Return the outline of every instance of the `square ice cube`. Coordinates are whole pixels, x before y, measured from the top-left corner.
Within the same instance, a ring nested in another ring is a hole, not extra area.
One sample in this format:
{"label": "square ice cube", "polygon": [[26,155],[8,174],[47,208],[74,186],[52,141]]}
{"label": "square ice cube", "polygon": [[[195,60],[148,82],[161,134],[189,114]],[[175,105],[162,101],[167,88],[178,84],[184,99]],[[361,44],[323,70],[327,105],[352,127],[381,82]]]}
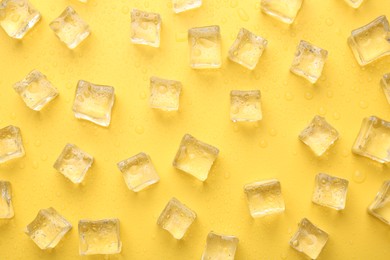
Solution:
{"label": "square ice cube", "polygon": [[256,66],[261,56],[267,45],[267,40],[261,37],[256,35],[242,27],[239,32],[235,41],[229,50],[229,56],[228,54],[229,59],[251,70],[255,69]]}
{"label": "square ice cube", "polygon": [[138,44],[151,46],[156,48],[160,46],[160,42],[161,24],[162,23],[160,15],[161,14],[142,11],[137,9],[133,9],[131,13],[131,27],[132,29],[131,40],[134,44]]}
{"label": "square ice cube", "polygon": [[327,242],[329,235],[325,232],[310,222],[307,218],[303,218],[299,224],[299,228],[298,230],[291,239],[289,243],[291,247],[307,256],[311,259],[317,259],[321,252],[323,248]]}
{"label": "square ice cube", "polygon": [[383,76],[381,80],[381,85],[385,95],[388,103],[390,104],[390,73],[388,73],[384,75]]}
{"label": "square ice cube", "polygon": [[173,162],[174,167],[187,173],[204,182],[207,178],[210,170],[219,153],[218,149],[208,144],[202,142],[187,133],[182,139],[178,150]]}
{"label": "square ice cube", "polygon": [[210,232],[207,237],[206,246],[202,256],[202,260],[208,260],[213,259],[217,260],[221,259],[226,260],[234,260],[237,247],[239,241],[237,237],[229,235],[218,234],[214,232]]}
{"label": "square ice cube", "polygon": [[68,46],[68,48],[73,49],[75,48],[90,35],[90,31],[89,26],[76,12],[70,5],[61,13],[61,15],[50,23],[50,27],[55,33],[58,38]]}
{"label": "square ice cube", "polygon": [[150,93],[151,91],[150,100],[150,106],[153,108],[160,109],[166,111],[177,111],[179,108],[179,99],[182,87],[182,83],[178,81],[162,79],[157,77],[150,77]]}
{"label": "square ice cube", "polygon": [[13,217],[14,216],[14,212],[12,204],[12,199],[11,201],[12,196],[11,183],[7,181],[0,181],[0,219],[8,219]]}
{"label": "square ice cube", "polygon": [[121,252],[122,244],[120,238],[120,224],[119,219],[113,218],[115,219],[107,219],[92,221],[94,220],[80,220],[78,224],[79,240],[79,251],[80,255],[95,255],[100,254],[104,255],[113,254],[117,254]]}
{"label": "square ice cube", "polygon": [[67,144],[53,166],[56,170],[63,174],[63,175],[74,183],[81,183],[84,178],[86,173],[91,166],[93,162],[93,157],[76,146],[72,144]]}
{"label": "square ice cube", "polygon": [[308,126],[300,133],[299,138],[302,142],[309,146],[316,156],[320,156],[324,154],[335,142],[339,138],[339,134],[336,129],[329,124],[325,119],[326,118],[316,115],[312,120]]}
{"label": "square ice cube", "polygon": [[3,163],[12,159],[22,157],[26,154],[25,153],[22,141],[21,133],[19,128],[11,125],[0,129],[0,163]]}
{"label": "square ice cube", "polygon": [[128,188],[135,192],[140,191],[153,184],[157,183],[160,179],[149,156],[144,153],[140,153],[120,162],[117,165],[119,169],[122,173]]}
{"label": "square ice cube", "polygon": [[39,111],[58,95],[58,90],[52,85],[50,81],[47,80],[46,76],[37,70],[33,70],[21,81],[15,83],[13,87],[15,91],[19,94],[27,106],[35,111]]}
{"label": "square ice cube", "polygon": [[98,125],[107,127],[110,123],[111,119],[111,113],[115,98],[114,93],[114,88],[110,86],[97,85],[86,81],[80,80],[77,86],[73,107],[73,111],[76,118],[87,120],[92,122]]}
{"label": "square ice cube", "polygon": [[25,233],[36,243],[39,248],[44,249],[54,248],[60,241],[63,237],[72,227],[72,225],[52,207],[45,209],[41,209],[36,217],[26,228]]}
{"label": "square ice cube", "polygon": [[220,26],[208,26],[206,27],[201,27],[189,29],[188,33],[188,37],[190,52],[190,66],[195,69],[207,69],[220,68],[222,63],[221,56],[221,43]]}
{"label": "square ice cube", "polygon": [[193,9],[198,8],[202,5],[202,0],[172,0],[173,8],[173,9],[175,13],[179,13]]}
{"label": "square ice cube", "polygon": [[174,238],[179,240],[182,239],[185,234],[190,226],[194,221],[196,217],[196,213],[190,209],[185,205],[175,198],[172,198],[168,203],[162,212],[158,219],[157,224],[162,228],[168,231]]}
{"label": "square ice cube", "polygon": [[368,208],[368,212],[382,221],[387,224],[390,225],[390,181],[385,181],[382,185],[375,198]]}
{"label": "square ice cube", "polygon": [[261,10],[266,14],[271,16],[285,23],[290,24],[294,21],[301,7],[303,0],[261,0]]}
{"label": "square ice cube", "polygon": [[327,51],[311,44],[305,41],[301,40],[297,48],[290,70],[293,73],[306,79],[310,82],[314,84],[318,80],[322,73],[323,68],[328,55]]}
{"label": "square ice cube", "polygon": [[281,186],[279,180],[274,179],[251,183],[244,186],[244,192],[246,195],[251,216],[254,218],[263,217],[263,216],[282,212],[285,210],[285,206],[283,197],[281,191]]}
{"label": "square ice cube", "polygon": [[233,122],[254,122],[262,120],[261,99],[261,94],[259,90],[241,91],[237,90],[233,90],[230,94],[231,101],[230,108],[230,117]]}
{"label": "square ice cube", "polygon": [[314,193],[313,191],[312,201],[317,204],[323,206],[332,208],[337,210],[341,210],[345,208],[346,198],[348,186],[348,180],[336,177],[324,173],[320,173],[316,175],[315,182]]}
{"label": "square ice cube", "polygon": [[351,32],[351,36],[348,38],[348,43],[358,63],[363,66],[372,62],[382,57],[390,54],[390,33],[389,24],[386,16],[380,16],[368,24],[356,29]]}
{"label": "square ice cube", "polygon": [[362,4],[364,0],[345,0],[346,4],[347,3],[354,8],[359,8],[361,4]]}
{"label": "square ice cube", "polygon": [[390,163],[390,122],[381,119],[375,116],[370,116],[372,117],[364,118],[363,120],[360,131],[358,135],[352,148],[352,152],[359,155],[364,156],[381,163]]}
{"label": "square ice cube", "polygon": [[41,14],[26,0],[2,0],[0,3],[0,25],[4,30],[10,37],[18,39],[22,39],[25,35],[41,18]]}

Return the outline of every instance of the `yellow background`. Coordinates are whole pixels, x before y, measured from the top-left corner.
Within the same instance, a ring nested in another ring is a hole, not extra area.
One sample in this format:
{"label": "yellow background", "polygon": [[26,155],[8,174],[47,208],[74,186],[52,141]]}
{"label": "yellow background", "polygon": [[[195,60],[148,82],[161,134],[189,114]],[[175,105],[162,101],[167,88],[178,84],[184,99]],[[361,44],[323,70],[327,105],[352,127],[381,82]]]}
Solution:
{"label": "yellow background", "polygon": [[[365,158],[353,155],[350,150],[364,117],[374,115],[390,120],[389,106],[379,85],[380,76],[390,71],[390,56],[361,69],[346,43],[351,30],[366,24],[380,15],[390,16],[390,2],[386,0],[368,0],[356,11],[341,0],[306,0],[294,24],[288,26],[260,12],[258,0],[205,0],[200,9],[176,15],[172,11],[170,0],[147,1],[109,0],[91,0],[86,4],[73,0],[30,0],[44,17],[22,41],[11,39],[1,30],[0,67],[0,126],[15,125],[21,127],[26,156],[0,166],[0,179],[9,180],[13,186],[14,219],[0,222],[0,259],[78,259],[78,219],[120,218],[123,252],[111,259],[200,259],[209,230],[235,235],[240,239],[236,259],[302,259],[287,243],[297,228],[297,223],[305,216],[331,236],[319,259],[390,259],[390,228],[366,213],[366,209],[385,179],[389,179],[389,170]],[[116,97],[110,128],[100,127],[88,122],[75,119],[71,110],[76,84],[79,79],[115,87]],[[184,133],[190,133],[199,139],[220,148],[220,154],[206,182],[202,183],[173,168],[171,164]],[[189,28],[215,24],[221,26],[223,64],[221,69],[213,71],[197,71],[189,68],[187,34]],[[73,224],[73,228],[52,252],[41,251],[22,231],[34,219],[39,209],[53,206]],[[254,220],[250,216],[243,190],[243,184],[270,178],[279,178],[287,209],[283,214]],[[40,112],[30,111],[12,88],[12,84],[20,80],[32,69],[41,70],[60,91],[60,96]],[[159,183],[137,194],[127,189],[116,163],[141,151],[149,153],[161,179]],[[314,86],[289,72],[295,49],[301,38],[330,51],[321,79]],[[227,51],[242,26],[266,38],[270,43],[253,73],[227,60]],[[315,176],[319,171],[348,179],[350,183],[345,210],[338,212],[312,204],[311,198]],[[71,4],[91,28],[92,35],[73,52],[56,38],[47,24]],[[95,161],[82,185],[75,185],[54,170],[53,163],[67,142],[74,143],[95,157]],[[163,22],[160,48],[132,45],[130,41],[130,11],[133,7],[161,13]],[[233,124],[229,118],[229,92],[234,89],[261,89],[264,120],[255,124]],[[296,137],[316,114],[324,116],[340,133],[340,138],[325,157],[318,158]],[[155,224],[159,214],[173,195],[196,212],[198,217],[182,241],[177,241]],[[180,80],[184,84],[178,113],[162,113],[148,107],[149,80],[151,76]]]}

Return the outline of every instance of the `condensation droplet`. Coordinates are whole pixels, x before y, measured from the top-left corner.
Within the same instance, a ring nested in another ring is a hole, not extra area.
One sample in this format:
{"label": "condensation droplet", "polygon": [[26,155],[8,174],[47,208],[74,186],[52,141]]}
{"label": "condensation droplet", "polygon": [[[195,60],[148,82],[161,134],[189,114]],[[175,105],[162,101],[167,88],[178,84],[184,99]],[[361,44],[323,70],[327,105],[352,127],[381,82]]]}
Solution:
{"label": "condensation droplet", "polygon": [[334,97],[333,96],[333,91],[329,90],[327,93],[327,97],[330,98]]}
{"label": "condensation droplet", "polygon": [[365,101],[360,101],[359,104],[360,108],[364,109],[368,108],[368,103]]}
{"label": "condensation droplet", "polygon": [[337,112],[335,112],[333,113],[333,117],[335,120],[339,120],[340,118],[340,114]]}
{"label": "condensation droplet", "polygon": [[237,10],[239,18],[243,21],[249,21],[250,17],[249,16],[245,10],[241,8],[237,9]]}
{"label": "condensation droplet", "polygon": [[318,113],[321,115],[326,115],[327,111],[326,108],[322,107],[321,106],[318,110]]}
{"label": "condensation droplet", "polygon": [[290,101],[294,99],[294,95],[290,92],[286,92],[285,95],[285,99],[288,101]]}
{"label": "condensation droplet", "polygon": [[41,159],[42,161],[46,161],[48,157],[46,154],[42,154],[44,155],[41,155]]}
{"label": "condensation droplet", "polygon": [[135,128],[135,132],[139,134],[143,134],[144,133],[144,129],[143,126],[136,126]]}
{"label": "condensation droplet", "polygon": [[20,169],[24,169],[25,168],[25,164],[24,163],[20,163],[19,166]]}
{"label": "condensation droplet", "polygon": [[230,7],[232,8],[236,8],[238,5],[238,0],[231,0],[230,3]]}
{"label": "condensation droplet", "polygon": [[41,141],[40,140],[36,140],[34,143],[35,146],[39,147],[41,145]]}
{"label": "condensation droplet", "polygon": [[310,92],[306,92],[304,96],[306,98],[304,99],[311,100],[313,98],[313,94]]}
{"label": "condensation droplet", "polygon": [[271,128],[269,132],[271,136],[276,136],[278,133],[276,129],[272,128]]}
{"label": "condensation droplet", "polygon": [[32,164],[32,167],[35,169],[37,169],[39,166],[38,162],[36,161],[35,160]]}
{"label": "condensation droplet", "polygon": [[128,14],[129,12],[129,7],[127,6],[123,6],[122,9],[122,13],[124,14]]}
{"label": "condensation droplet", "polygon": [[365,173],[358,170],[356,170],[353,174],[352,179],[353,177],[353,179],[356,183],[360,183],[364,182],[366,178],[366,174]]}
{"label": "condensation droplet", "polygon": [[229,172],[225,172],[224,175],[225,179],[229,179],[230,177],[230,173]]}
{"label": "condensation droplet", "polygon": [[259,146],[262,148],[266,148],[268,145],[267,141],[266,140],[262,140],[259,142]]}
{"label": "condensation droplet", "polygon": [[239,129],[238,125],[234,125],[233,127],[233,131],[236,132],[240,131],[239,130]]}
{"label": "condensation droplet", "polygon": [[333,24],[334,23],[332,18],[327,18],[325,21],[325,22],[328,26],[332,26]]}
{"label": "condensation droplet", "polygon": [[146,96],[147,96],[145,92],[143,90],[142,93],[141,91],[139,95],[140,99],[144,100],[145,98],[146,100]]}

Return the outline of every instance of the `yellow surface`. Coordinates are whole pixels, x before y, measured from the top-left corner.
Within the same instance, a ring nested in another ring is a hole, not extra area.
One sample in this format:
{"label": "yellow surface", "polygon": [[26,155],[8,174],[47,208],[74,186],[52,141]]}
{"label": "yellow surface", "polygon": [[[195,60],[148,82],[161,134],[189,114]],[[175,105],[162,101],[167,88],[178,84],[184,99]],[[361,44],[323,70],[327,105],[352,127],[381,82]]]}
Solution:
{"label": "yellow surface", "polygon": [[[1,30],[0,67],[0,127],[12,124],[20,127],[27,155],[0,166],[0,178],[12,182],[15,218],[0,223],[0,259],[78,259],[78,219],[120,218],[123,252],[111,259],[201,259],[208,231],[234,235],[240,239],[236,259],[301,259],[300,255],[288,246],[288,242],[301,219],[306,217],[328,233],[330,238],[319,259],[390,259],[390,230],[385,224],[367,214],[366,209],[385,179],[389,179],[389,169],[351,153],[351,148],[364,117],[374,115],[390,120],[390,109],[379,83],[381,76],[390,70],[390,56],[361,69],[346,43],[351,30],[366,24],[380,15],[390,16],[390,2],[386,0],[367,0],[357,11],[341,0],[306,0],[294,24],[289,26],[259,12],[259,0],[232,1],[224,0],[205,0],[201,9],[175,15],[169,0],[153,1],[91,0],[86,4],[73,0],[42,1],[30,0],[42,14],[42,21],[21,41],[12,40]],[[76,84],[81,79],[115,87],[116,97],[110,128],[100,127],[88,122],[75,119],[71,110]],[[223,62],[221,69],[213,71],[196,71],[189,68],[187,33],[188,28],[216,24],[221,26]],[[171,166],[182,136],[188,133],[219,148],[220,154],[205,184]],[[33,220],[40,208],[54,207],[75,226],[51,253],[42,251],[23,233],[24,227]],[[282,214],[254,220],[250,216],[243,190],[244,184],[270,178],[280,179],[287,210]],[[32,69],[40,69],[59,90],[60,96],[39,113],[27,108],[11,86],[22,78]],[[138,194],[128,190],[116,163],[142,151],[149,154],[161,178],[159,183]],[[301,38],[330,51],[321,79],[314,85],[289,72],[295,49]],[[346,209],[340,212],[314,205],[311,200],[315,175],[319,172],[324,172],[350,180]],[[227,60],[227,51],[242,26],[267,39],[269,43],[256,69],[252,72]],[[72,52],[59,41],[48,25],[70,3],[88,24],[93,32],[82,45]],[[130,12],[132,7],[161,13],[163,22],[160,49],[130,44]],[[326,157],[317,159],[297,136],[316,114],[323,115],[342,135]],[[81,186],[74,185],[51,167],[67,142],[73,143],[94,156],[95,161]],[[198,217],[182,242],[177,241],[155,224],[159,215],[172,195],[197,212]],[[233,124],[229,118],[229,92],[234,89],[260,89],[262,93],[263,120],[257,124]],[[179,113],[166,113],[151,109],[148,104],[149,79],[152,75],[182,81],[183,87]]]}

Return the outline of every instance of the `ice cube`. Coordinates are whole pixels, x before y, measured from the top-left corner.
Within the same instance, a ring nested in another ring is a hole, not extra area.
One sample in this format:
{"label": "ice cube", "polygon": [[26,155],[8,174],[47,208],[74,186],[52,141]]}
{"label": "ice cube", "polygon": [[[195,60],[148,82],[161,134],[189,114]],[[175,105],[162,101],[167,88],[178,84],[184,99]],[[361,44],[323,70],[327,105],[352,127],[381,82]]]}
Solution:
{"label": "ice cube", "polygon": [[277,19],[285,23],[289,24],[293,23],[293,22],[297,15],[301,7],[303,0],[261,0],[261,10],[268,15]]}
{"label": "ice cube", "polygon": [[233,90],[230,94],[231,99],[230,112],[230,117],[233,122],[253,122],[262,120],[261,99],[261,94],[259,90],[241,91],[237,90]]}
{"label": "ice cube", "polygon": [[352,151],[356,154],[367,157],[373,160],[377,161],[381,163],[390,163],[390,122],[386,121],[375,116],[370,116],[372,117],[364,118],[363,120],[360,131],[358,135],[352,148]]}
{"label": "ice cube", "polygon": [[122,244],[120,238],[120,224],[119,219],[114,218],[112,219],[107,219],[92,221],[94,220],[80,220],[78,224],[79,238],[79,251],[80,255],[96,255],[100,254],[104,255],[113,254],[117,254],[121,252]]}
{"label": "ice cube", "polygon": [[54,31],[58,38],[68,46],[68,48],[73,49],[75,48],[90,35],[89,25],[84,21],[81,18],[71,6],[68,6],[61,14],[61,15],[50,23],[50,28]]}
{"label": "ice cube", "polygon": [[285,210],[285,206],[283,197],[281,191],[281,186],[279,180],[274,179],[251,183],[244,186],[244,192],[246,195],[251,216],[254,218],[263,217],[263,216],[282,212]]}
{"label": "ice cube", "polygon": [[146,45],[154,47],[159,47],[160,45],[161,22],[161,18],[158,13],[154,13],[142,11],[137,9],[133,9],[131,13],[131,29],[132,27],[131,41],[136,44]]}
{"label": "ice cube", "polygon": [[204,182],[207,178],[210,170],[219,153],[218,149],[212,146],[202,142],[187,133],[182,139],[177,153],[174,159],[173,164],[174,167],[187,173]]}
{"label": "ice cube", "polygon": [[198,8],[202,5],[202,0],[172,0],[173,8],[173,9],[175,13],[179,13],[193,9]]}
{"label": "ice cube", "polygon": [[386,16],[380,16],[368,24],[352,31],[351,35],[348,39],[348,43],[358,63],[363,66],[372,62],[382,57],[390,54],[390,33],[389,24]]}
{"label": "ice cube", "polygon": [[390,181],[385,181],[382,185],[381,189],[380,189],[375,198],[368,208],[368,212],[382,221],[387,224],[390,225]]}
{"label": "ice cube", "polygon": [[37,70],[33,70],[21,81],[18,82],[13,86],[15,90],[21,97],[27,106],[35,111],[39,111],[58,95],[57,89],[52,85],[50,81],[47,80],[46,76]]}
{"label": "ice cube", "polygon": [[361,4],[362,4],[364,0],[345,0],[346,4],[347,3],[354,8],[359,8]]}
{"label": "ice cube", "polygon": [[13,217],[14,216],[14,212],[12,204],[12,199],[11,201],[12,196],[11,183],[7,181],[0,181],[0,219],[8,219]]}
{"label": "ice cube", "polygon": [[348,180],[336,177],[324,173],[320,173],[316,175],[315,181],[315,185],[312,200],[315,203],[319,205],[329,207],[337,210],[341,210],[345,208],[346,199],[348,184]]}
{"label": "ice cube", "polygon": [[307,218],[303,218],[299,224],[299,228],[298,230],[291,239],[289,243],[291,247],[307,256],[311,259],[317,259],[321,252],[323,248],[327,242],[329,235],[325,232],[310,222]]}
{"label": "ice cube", "polygon": [[18,39],[22,39],[25,35],[41,18],[41,14],[26,0],[2,0],[0,3],[0,24],[3,29],[10,37]]}
{"label": "ice cube", "polygon": [[256,35],[242,27],[239,32],[235,41],[231,47],[229,51],[229,59],[251,70],[255,69],[256,66],[261,56],[267,45],[267,40],[261,37]]}
{"label": "ice cube", "polygon": [[206,246],[202,256],[202,260],[234,260],[237,246],[239,241],[237,237],[229,235],[218,234],[214,232],[210,232],[207,237]]}
{"label": "ice cube", "polygon": [[157,222],[158,226],[168,231],[174,238],[179,240],[182,239],[185,234],[190,226],[194,221],[196,217],[196,213],[190,209],[185,205],[175,198],[172,198],[168,203],[162,212]]}
{"label": "ice cube", "polygon": [[188,37],[190,52],[190,66],[195,69],[207,69],[220,68],[222,63],[221,56],[221,45],[220,26],[208,26],[206,27],[201,27],[189,29],[188,33]]}
{"label": "ice cube", "polygon": [[74,183],[81,183],[84,178],[86,173],[91,166],[93,162],[93,157],[87,153],[83,151],[74,144],[67,144],[58,158],[55,163],[53,167]]}
{"label": "ice cube", "polygon": [[114,88],[110,86],[97,85],[86,81],[80,80],[78,83],[75,96],[73,107],[73,111],[76,118],[87,120],[99,125],[107,127],[110,123],[111,119],[111,113],[114,102]]}
{"label": "ice cube", "polygon": [[316,115],[307,127],[300,133],[299,138],[302,142],[309,146],[316,156],[320,156],[324,154],[335,142],[339,138],[339,134],[336,129],[331,126],[325,119],[326,118]]}
{"label": "ice cube", "polygon": [[290,70],[293,73],[306,79],[310,82],[314,84],[318,80],[322,73],[323,68],[328,55],[327,51],[311,44],[311,43],[301,40],[297,48]]}
{"label": "ice cube", "polygon": [[387,100],[390,105],[390,73],[388,73],[384,75],[383,76],[381,80],[381,85]]}
{"label": "ice cube", "polygon": [[3,163],[12,159],[16,158],[23,157],[25,153],[22,141],[21,133],[19,128],[11,125],[4,128],[0,129],[0,163]]}
{"label": "ice cube", "polygon": [[162,79],[157,77],[151,77],[150,82],[150,93],[151,91],[150,100],[150,107],[160,109],[166,111],[177,111],[179,107],[179,99],[182,87],[182,83],[178,81]]}
{"label": "ice cube", "polygon": [[144,153],[140,153],[116,164],[122,173],[128,188],[135,192],[140,191],[153,184],[158,182],[160,179],[149,156]]}
{"label": "ice cube", "polygon": [[72,227],[72,225],[52,207],[45,209],[41,209],[36,217],[26,228],[25,233],[37,244],[39,248],[44,249],[54,248],[60,241],[63,237]]}

